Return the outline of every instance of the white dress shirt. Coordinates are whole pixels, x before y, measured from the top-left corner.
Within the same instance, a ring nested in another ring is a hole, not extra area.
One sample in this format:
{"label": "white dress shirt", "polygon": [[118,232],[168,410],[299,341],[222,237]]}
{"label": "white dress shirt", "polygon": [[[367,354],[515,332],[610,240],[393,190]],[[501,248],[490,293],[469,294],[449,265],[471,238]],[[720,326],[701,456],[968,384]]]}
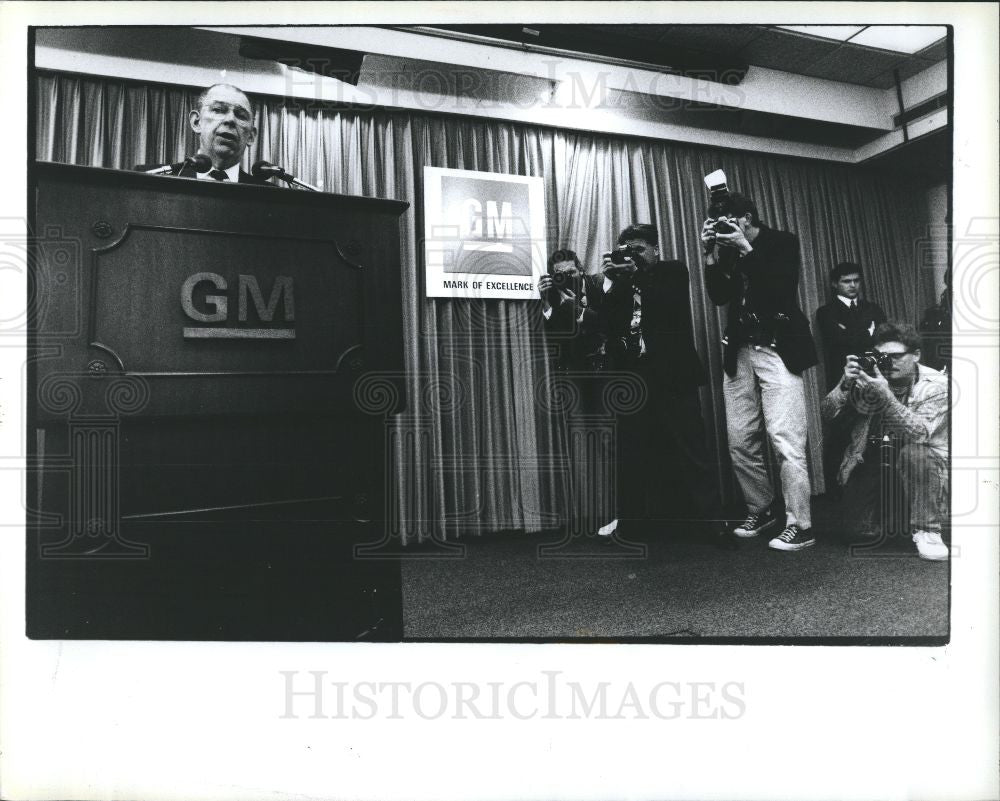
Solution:
{"label": "white dress shirt", "polygon": [[[236,183],[239,179],[239,170],[240,166],[238,162],[225,170],[224,171],[230,181]],[[215,181],[210,174],[211,170],[203,173],[198,173],[196,177],[200,180],[210,180]]]}

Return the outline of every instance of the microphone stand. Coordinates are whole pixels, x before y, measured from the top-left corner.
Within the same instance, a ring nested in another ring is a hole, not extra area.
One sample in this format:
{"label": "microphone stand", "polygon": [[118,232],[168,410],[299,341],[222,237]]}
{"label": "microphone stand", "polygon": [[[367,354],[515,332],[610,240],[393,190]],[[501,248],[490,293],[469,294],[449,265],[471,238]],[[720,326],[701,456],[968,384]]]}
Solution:
{"label": "microphone stand", "polygon": [[[185,156],[184,160],[175,164],[166,164],[152,169],[144,170],[145,174],[158,175],[166,175],[172,173],[176,170],[179,173],[191,166],[197,171],[200,165],[204,167],[203,171],[211,169],[211,162],[208,157],[201,154],[197,154],[194,156]],[[200,159],[203,163],[199,164]]]}
{"label": "microphone stand", "polygon": [[318,187],[301,180],[283,171],[279,172],[275,172],[274,176],[290,184],[310,191],[318,192],[322,191]]}

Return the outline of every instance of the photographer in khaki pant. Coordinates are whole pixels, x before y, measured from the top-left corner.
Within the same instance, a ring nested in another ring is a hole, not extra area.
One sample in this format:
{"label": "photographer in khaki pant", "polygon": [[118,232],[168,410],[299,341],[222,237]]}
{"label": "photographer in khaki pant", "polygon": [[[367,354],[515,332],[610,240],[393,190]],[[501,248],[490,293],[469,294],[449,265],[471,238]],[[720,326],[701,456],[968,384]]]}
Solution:
{"label": "photographer in khaki pant", "polygon": [[773,550],[796,551],[816,544],[811,531],[810,490],[806,451],[806,405],[801,373],[818,362],[807,319],[799,307],[796,296],[800,271],[799,243],[796,235],[772,229],[761,222],[755,203],[743,195],[728,192],[723,174],[719,171],[705,178],[713,195],[701,236],[705,251],[705,284],[711,300],[717,305],[728,304],[728,322],[724,339],[724,391],[729,449],[736,477],[748,506],[747,517],[733,532],[737,537],[754,537],[776,526],[779,521],[774,510],[775,494],[766,468],[762,424],[779,461],[786,527],[768,543]]}

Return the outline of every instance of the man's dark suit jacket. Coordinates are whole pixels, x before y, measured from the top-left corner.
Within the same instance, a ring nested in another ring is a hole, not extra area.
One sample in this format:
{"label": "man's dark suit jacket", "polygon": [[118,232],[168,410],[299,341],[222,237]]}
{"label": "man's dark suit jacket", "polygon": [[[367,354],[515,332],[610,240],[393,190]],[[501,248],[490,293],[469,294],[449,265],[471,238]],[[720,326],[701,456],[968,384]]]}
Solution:
{"label": "man's dark suit jacket", "polygon": [[751,244],[752,252],[740,258],[729,274],[720,262],[706,267],[706,287],[710,298],[717,305],[729,304],[727,331],[728,342],[724,351],[724,368],[730,376],[735,376],[738,350],[742,343],[736,335],[744,291],[743,274],[747,277],[747,295],[760,320],[773,331],[777,351],[789,371],[798,374],[817,363],[818,359],[808,320],[798,305],[797,292],[800,270],[800,254],[798,238],[793,234],[761,225],[759,234]]}
{"label": "man's dark suit jacket", "polygon": [[886,319],[886,315],[878,304],[864,300],[858,300],[857,309],[853,312],[837,298],[817,310],[817,325],[823,349],[828,391],[841,380],[847,355],[859,355],[873,348],[873,330]]}
{"label": "man's dark suit jacket", "polygon": [[633,282],[641,291],[641,329],[646,348],[646,355],[637,360],[629,360],[615,346],[621,336],[628,332],[633,314],[634,289],[626,281],[616,281],[607,294],[603,291],[604,275],[592,276],[596,290],[590,300],[590,308],[598,313],[602,330],[608,338],[608,351],[611,369],[638,369],[649,379],[655,380],[670,391],[679,393],[707,383],[707,374],[694,346],[689,289],[689,274],[684,262],[673,260],[659,262],[633,275]]}
{"label": "man's dark suit jacket", "polygon": [[[276,186],[267,179],[259,179],[248,173],[240,169],[238,175],[238,183],[245,183],[272,186]],[[163,174],[168,176],[190,178],[197,179],[197,174],[193,166],[187,165],[178,171]],[[148,165],[138,165],[134,167],[134,171],[142,172],[162,166],[158,164],[150,164]]]}
{"label": "man's dark suit jacket", "polygon": [[[580,314],[579,302],[565,302],[553,308],[550,317],[544,321],[547,338],[557,350],[556,367],[561,370],[587,372],[592,369],[591,357],[597,352],[603,339],[599,318],[595,310],[589,305],[584,308],[582,320],[576,321]],[[584,287],[583,292],[588,304],[600,292],[599,283],[603,280],[603,276],[583,275]]]}

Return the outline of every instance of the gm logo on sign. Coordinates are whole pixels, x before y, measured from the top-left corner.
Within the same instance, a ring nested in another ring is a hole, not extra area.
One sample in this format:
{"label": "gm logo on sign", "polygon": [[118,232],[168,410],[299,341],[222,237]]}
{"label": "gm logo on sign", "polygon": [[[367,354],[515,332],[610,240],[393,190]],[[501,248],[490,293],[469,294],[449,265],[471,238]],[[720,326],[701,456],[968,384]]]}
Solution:
{"label": "gm logo on sign", "polygon": [[[182,309],[187,317],[199,323],[229,323],[229,325],[187,326],[183,329],[184,339],[295,339],[293,278],[287,276],[275,276],[266,296],[255,275],[240,274],[234,287],[222,275],[212,272],[199,272],[191,275],[182,284],[180,295]],[[258,321],[262,323],[282,322],[280,327],[254,325]],[[236,306],[235,325],[233,324],[232,306]],[[252,307],[254,316],[249,315]]]}
{"label": "gm logo on sign", "polygon": [[[524,184],[449,176],[442,176],[442,203],[446,217],[457,222],[461,248],[455,261],[444,266],[446,272],[482,273],[531,275],[530,254],[527,245],[530,234],[527,224],[529,212],[528,187]],[[479,258],[476,254],[504,254],[507,258]],[[515,243],[520,247],[515,254]]]}
{"label": "gm logo on sign", "polygon": [[542,180],[538,178],[460,170],[425,167],[425,254],[427,295],[432,297],[499,298],[536,298],[536,279],[545,272],[546,255]]}

